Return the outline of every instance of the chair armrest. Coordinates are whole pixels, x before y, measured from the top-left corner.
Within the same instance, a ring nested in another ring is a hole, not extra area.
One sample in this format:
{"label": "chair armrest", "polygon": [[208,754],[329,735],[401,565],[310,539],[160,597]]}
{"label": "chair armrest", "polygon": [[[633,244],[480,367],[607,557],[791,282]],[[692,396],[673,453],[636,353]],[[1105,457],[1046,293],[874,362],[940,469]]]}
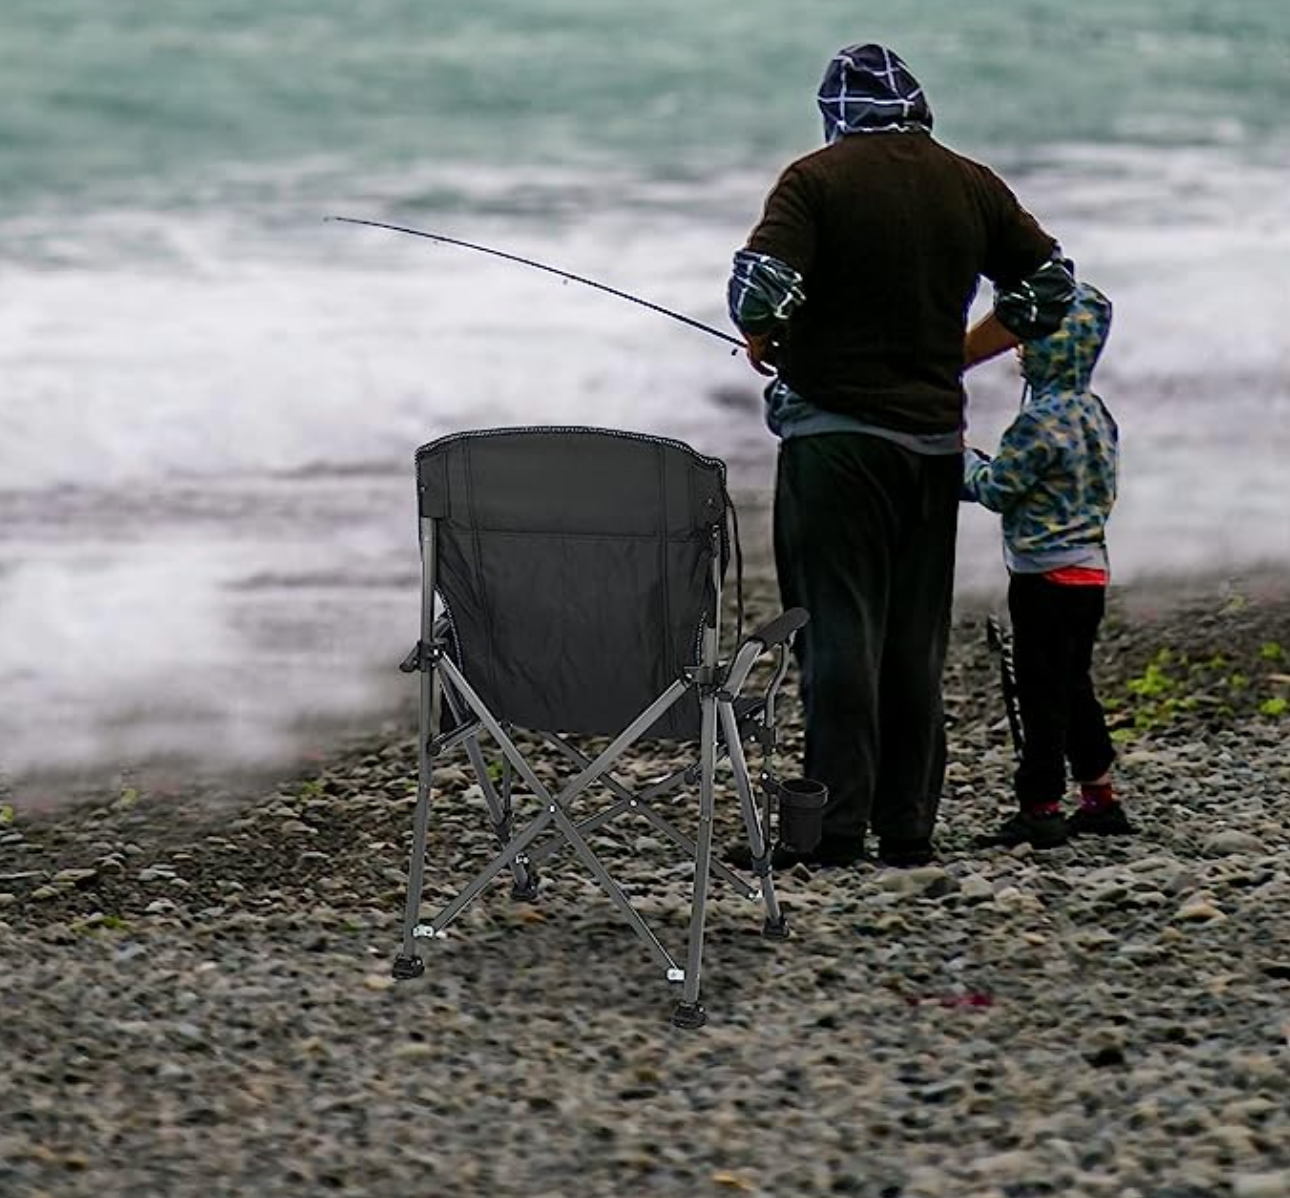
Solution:
{"label": "chair armrest", "polygon": [[743,645],[758,641],[762,651],[783,644],[809,621],[809,613],[805,608],[795,607],[775,617],[745,637]]}
{"label": "chair armrest", "polygon": [[[725,680],[725,690],[734,695],[739,695],[756,659],[769,649],[786,645],[789,639],[809,621],[809,614],[805,608],[792,608],[769,621],[744,638],[736,651]],[[787,664],[785,653],[776,687]]]}

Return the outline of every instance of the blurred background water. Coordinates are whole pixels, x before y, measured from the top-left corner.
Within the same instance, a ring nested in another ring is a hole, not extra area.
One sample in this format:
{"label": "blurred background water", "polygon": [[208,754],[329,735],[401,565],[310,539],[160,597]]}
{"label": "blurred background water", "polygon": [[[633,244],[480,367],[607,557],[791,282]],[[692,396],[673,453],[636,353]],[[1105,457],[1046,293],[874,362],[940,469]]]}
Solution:
{"label": "blurred background water", "polygon": [[[413,224],[539,258],[725,327],[725,272],[780,167],[821,140],[813,95],[827,57],[850,41],[881,40],[900,51],[928,91],[942,141],[992,164],[1116,306],[1117,324],[1098,380],[1123,429],[1123,497],[1110,531],[1117,579],[1290,565],[1285,462],[1290,446],[1290,225],[1285,195],[1290,153],[1290,8],[1281,0],[1119,0],[890,3],[876,19],[829,0],[784,15],[781,4],[695,5],[685,0],[479,0],[475,3],[200,0],[5,0],[0,26],[0,773],[107,767],[169,752],[217,762],[286,760],[332,719],[363,719],[404,689],[392,666],[416,637],[417,559],[410,455],[418,444],[459,428],[560,421],[635,428],[684,439],[728,460],[738,490],[769,488],[775,444],[761,424],[757,376],[716,340],[588,289],[460,250],[323,221],[334,213]],[[990,446],[1020,396],[1012,364],[998,361],[970,378],[972,440]],[[987,593],[1003,584],[993,517],[965,511],[959,585]]]}

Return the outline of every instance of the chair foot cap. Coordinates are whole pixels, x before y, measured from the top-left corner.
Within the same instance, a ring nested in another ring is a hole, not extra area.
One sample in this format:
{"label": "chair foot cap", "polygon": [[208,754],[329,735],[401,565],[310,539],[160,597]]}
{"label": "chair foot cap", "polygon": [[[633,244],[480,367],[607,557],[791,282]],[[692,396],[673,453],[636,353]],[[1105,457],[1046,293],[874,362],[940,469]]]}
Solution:
{"label": "chair foot cap", "polygon": [[704,1008],[699,1002],[691,1003],[679,1002],[676,1006],[671,1017],[671,1024],[680,1029],[693,1030],[703,1027],[707,1021],[707,1016]]}
{"label": "chair foot cap", "polygon": [[424,962],[420,957],[399,955],[395,958],[392,969],[392,976],[398,980],[409,980],[420,976],[424,973],[425,967]]}
{"label": "chair foot cap", "polygon": [[762,936],[767,939],[781,941],[789,939],[791,935],[791,929],[786,915],[781,913],[780,917],[776,920],[766,918],[763,924]]}

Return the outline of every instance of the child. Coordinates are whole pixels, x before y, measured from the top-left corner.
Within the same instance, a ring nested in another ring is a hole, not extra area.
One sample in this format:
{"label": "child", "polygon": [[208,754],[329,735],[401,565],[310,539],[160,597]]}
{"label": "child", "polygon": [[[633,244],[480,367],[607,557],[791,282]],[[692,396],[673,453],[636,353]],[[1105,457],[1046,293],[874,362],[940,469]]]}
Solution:
{"label": "child", "polygon": [[[1073,834],[1124,835],[1134,831],[1113,791],[1110,770],[1115,754],[1090,677],[1092,650],[1104,609],[1109,567],[1104,529],[1115,499],[1118,429],[1108,410],[1090,389],[1092,372],[1110,328],[1111,304],[1096,288],[1081,282],[1062,326],[1051,336],[1023,343],[1017,350],[1027,387],[1020,412],[1004,434],[994,459],[969,448],[964,459],[964,496],[1002,514],[1005,559],[1010,575],[1008,597],[1023,746],[1014,784],[1019,810],[985,843],[1053,848]],[[1067,762],[1081,787],[1081,806],[1068,820],[1062,814]]]}

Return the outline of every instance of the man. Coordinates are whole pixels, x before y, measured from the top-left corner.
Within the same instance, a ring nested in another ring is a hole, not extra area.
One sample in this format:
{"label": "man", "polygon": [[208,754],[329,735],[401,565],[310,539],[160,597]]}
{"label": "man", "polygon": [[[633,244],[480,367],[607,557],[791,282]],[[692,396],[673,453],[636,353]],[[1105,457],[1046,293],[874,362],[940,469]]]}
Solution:
{"label": "man", "polygon": [[[781,438],[774,509],[775,557],[783,605],[807,607],[812,618],[796,641],[806,722],[805,772],[829,787],[821,844],[809,855],[776,848],[772,864],[846,865],[862,859],[866,830],[877,833],[879,860],[898,867],[928,862],[946,761],[940,687],[950,620],[956,527],[962,476],[963,368],[1057,328],[1074,293],[1072,267],[997,175],[933,140],[931,111],[921,88],[898,55],[876,44],[840,50],[829,65],[818,95],[828,145],[788,166],[767,199],[762,219],[734,260],[728,302],[754,368],[775,378],[766,390],[767,426]],[[967,311],[982,275],[996,283],[993,311],[966,334]]]}

